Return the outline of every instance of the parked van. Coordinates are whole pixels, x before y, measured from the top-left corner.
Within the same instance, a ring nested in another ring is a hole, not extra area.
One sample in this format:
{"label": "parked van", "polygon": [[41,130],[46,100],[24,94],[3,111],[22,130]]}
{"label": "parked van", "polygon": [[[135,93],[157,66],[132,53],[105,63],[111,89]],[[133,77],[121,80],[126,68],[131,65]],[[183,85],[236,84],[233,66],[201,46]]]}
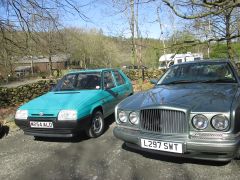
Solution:
{"label": "parked van", "polygon": [[201,53],[194,53],[188,52],[185,54],[166,54],[162,55],[159,59],[160,64],[159,65],[159,69],[168,69],[171,65],[176,64],[178,64],[184,62],[188,62],[192,61],[201,60],[203,59],[203,54]]}

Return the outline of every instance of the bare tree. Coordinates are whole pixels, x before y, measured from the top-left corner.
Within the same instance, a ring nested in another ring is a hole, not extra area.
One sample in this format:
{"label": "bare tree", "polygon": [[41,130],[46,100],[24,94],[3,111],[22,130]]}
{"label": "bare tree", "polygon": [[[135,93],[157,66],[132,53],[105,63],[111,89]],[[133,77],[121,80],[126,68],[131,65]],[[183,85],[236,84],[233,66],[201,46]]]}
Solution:
{"label": "bare tree", "polygon": [[227,50],[229,59],[233,59],[234,57],[232,45],[232,39],[238,38],[240,36],[239,31],[233,30],[236,26],[238,19],[233,22],[234,17],[234,13],[239,11],[240,5],[240,0],[205,0],[201,1],[187,0],[182,0],[178,1],[172,0],[162,0],[167,6],[171,8],[174,13],[178,16],[184,19],[194,20],[195,19],[212,18],[211,24],[213,37],[206,40],[209,42],[214,41],[226,41],[227,45]]}
{"label": "bare tree", "polygon": [[112,2],[113,8],[117,9],[117,13],[119,14],[123,14],[124,16],[124,18],[126,18],[129,25],[128,31],[129,30],[130,30],[131,38],[130,36],[131,42],[131,50],[132,60],[132,64],[138,64],[138,65],[142,64],[142,40],[141,33],[139,25],[139,6],[143,4],[144,0],[112,0]]}
{"label": "bare tree", "polygon": [[[64,13],[76,14],[77,13],[82,20],[86,21],[89,19],[82,13],[81,8],[88,4],[80,4],[81,2],[74,0],[0,0],[1,13],[0,16],[0,38],[3,40],[0,42],[3,49],[7,49],[10,43],[11,47],[21,49],[21,52],[25,52],[26,55],[32,55],[32,43],[34,40],[36,44],[41,39],[35,35],[40,33],[39,29],[36,23],[45,21],[49,23],[51,21],[51,29],[53,26],[55,30],[58,29],[59,21],[56,21],[56,18],[60,13],[62,17]],[[16,36],[17,32],[21,32],[21,38],[25,36],[25,43],[19,43],[19,38],[12,38],[8,35],[13,33],[14,31]],[[52,31],[47,31],[51,34]]]}

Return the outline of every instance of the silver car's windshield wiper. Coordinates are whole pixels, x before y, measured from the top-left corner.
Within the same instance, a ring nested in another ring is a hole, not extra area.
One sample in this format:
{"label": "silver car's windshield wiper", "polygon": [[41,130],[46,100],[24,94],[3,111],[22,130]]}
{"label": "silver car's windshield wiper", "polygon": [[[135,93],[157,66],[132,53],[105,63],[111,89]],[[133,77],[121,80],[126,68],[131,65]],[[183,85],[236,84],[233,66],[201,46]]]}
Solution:
{"label": "silver car's windshield wiper", "polygon": [[236,83],[236,80],[227,78],[221,78],[219,79],[206,80],[200,81],[203,83]]}
{"label": "silver car's windshield wiper", "polygon": [[220,78],[222,79],[218,79],[204,80],[199,80],[195,81],[185,80],[181,80],[169,82],[168,83],[158,84],[156,85],[167,85],[176,84],[191,83],[236,83],[236,80],[227,78]]}
{"label": "silver car's windshield wiper", "polygon": [[178,81],[167,82],[169,83],[157,84],[160,85],[164,85],[177,84],[190,83],[197,83],[200,81],[196,81],[184,80],[176,80]]}

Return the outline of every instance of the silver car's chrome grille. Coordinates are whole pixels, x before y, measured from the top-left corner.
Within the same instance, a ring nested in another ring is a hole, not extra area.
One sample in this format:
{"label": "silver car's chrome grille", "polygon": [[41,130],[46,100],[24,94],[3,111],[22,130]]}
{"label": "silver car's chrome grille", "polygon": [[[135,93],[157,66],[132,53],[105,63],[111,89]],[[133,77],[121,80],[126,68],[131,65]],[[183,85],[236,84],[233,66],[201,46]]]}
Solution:
{"label": "silver car's chrome grille", "polygon": [[140,111],[140,124],[142,129],[144,130],[156,132],[163,134],[168,134],[183,133],[187,133],[188,124],[186,120],[186,116],[184,112],[180,111],[173,110],[159,109],[145,109]]}

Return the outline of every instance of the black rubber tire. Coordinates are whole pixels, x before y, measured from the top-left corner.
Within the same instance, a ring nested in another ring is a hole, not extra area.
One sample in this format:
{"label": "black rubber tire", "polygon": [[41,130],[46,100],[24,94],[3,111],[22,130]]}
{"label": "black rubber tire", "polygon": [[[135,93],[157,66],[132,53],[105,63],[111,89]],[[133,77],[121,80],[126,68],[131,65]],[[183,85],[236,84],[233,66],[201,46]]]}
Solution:
{"label": "black rubber tire", "polygon": [[1,134],[3,130],[3,126],[1,122],[0,123],[0,134]]}
{"label": "black rubber tire", "polygon": [[235,155],[235,159],[240,160],[240,146]]}
{"label": "black rubber tire", "polygon": [[[104,131],[105,127],[105,124],[102,112],[100,111],[97,111],[93,112],[91,121],[91,125],[86,131],[87,136],[91,138],[96,138],[102,135]],[[96,127],[98,125],[100,126],[97,130]]]}
{"label": "black rubber tire", "polygon": [[37,141],[41,141],[45,138],[44,137],[38,136],[34,136],[34,140]]}

